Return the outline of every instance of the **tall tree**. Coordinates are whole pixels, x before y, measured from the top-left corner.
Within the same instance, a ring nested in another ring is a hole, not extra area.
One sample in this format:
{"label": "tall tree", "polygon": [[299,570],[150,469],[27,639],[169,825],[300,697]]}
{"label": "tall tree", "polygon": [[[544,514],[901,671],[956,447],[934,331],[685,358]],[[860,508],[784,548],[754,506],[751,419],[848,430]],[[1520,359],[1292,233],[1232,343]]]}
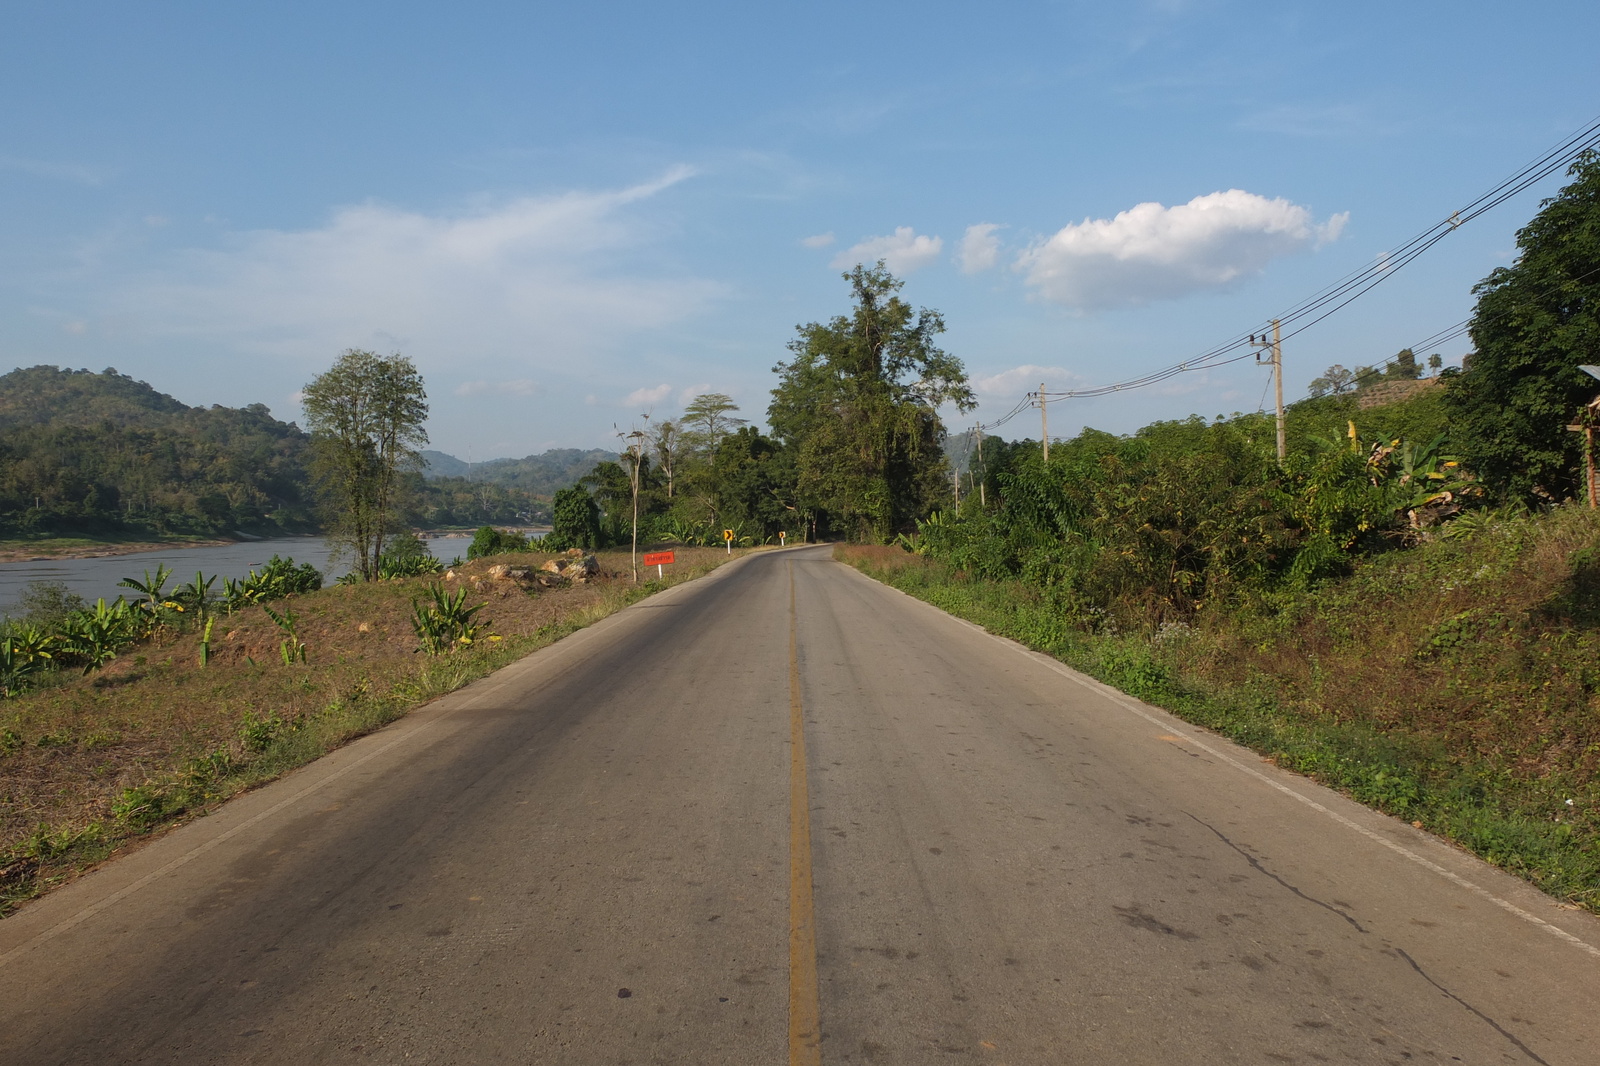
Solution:
{"label": "tall tree", "polygon": [[1568,498],[1577,489],[1581,437],[1565,428],[1581,406],[1593,397],[1597,384],[1577,367],[1600,361],[1600,156],[1591,151],[1580,155],[1568,172],[1575,180],[1541,205],[1541,210],[1517,236],[1519,256],[1512,266],[1497,269],[1475,287],[1478,300],[1470,328],[1476,351],[1463,372],[1450,378],[1445,398],[1453,416],[1452,442],[1468,465],[1500,496],[1528,500]]}
{"label": "tall tree", "polygon": [[774,435],[796,450],[801,495],[839,521],[852,536],[888,541],[899,526],[926,515],[947,490],[947,463],[942,451],[945,429],[937,409],[948,402],[965,412],[976,405],[961,362],[934,344],[945,325],[938,311],[915,310],[897,295],[902,286],[880,261],[872,267],[860,266],[842,276],[850,284],[855,307],[850,315],[801,326],[788,347],[794,358],[773,368],[781,377],[768,412]]}
{"label": "tall tree", "polygon": [[429,410],[422,378],[410,360],[396,354],[386,358],[369,351],[350,349],[341,354],[334,366],[304,387],[303,405],[312,439],[312,472],[327,509],[328,539],[350,551],[364,580],[374,580],[385,535],[396,530],[405,473],[422,469],[419,447],[429,441],[423,427]]}
{"label": "tall tree", "polygon": [[686,407],[678,423],[683,446],[698,453],[707,461],[713,456],[723,437],[746,424],[747,420],[733,415],[740,409],[726,393],[707,393],[696,396]]}

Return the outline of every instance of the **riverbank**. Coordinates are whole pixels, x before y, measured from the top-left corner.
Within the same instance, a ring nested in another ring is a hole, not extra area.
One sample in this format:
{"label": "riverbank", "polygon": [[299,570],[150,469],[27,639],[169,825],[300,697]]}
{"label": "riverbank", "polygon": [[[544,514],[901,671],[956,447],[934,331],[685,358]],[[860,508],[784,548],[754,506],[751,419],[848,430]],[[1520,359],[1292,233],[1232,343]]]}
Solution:
{"label": "riverbank", "polygon": [[112,538],[74,537],[49,537],[14,539],[0,539],[0,563],[102,558],[164,550],[179,547],[218,547],[236,543],[232,540],[184,536],[174,536],[159,540],[119,541]]}
{"label": "riverbank", "polygon": [[[678,560],[661,581],[630,582],[628,553],[601,553],[601,576],[587,584],[532,589],[488,571],[497,564],[536,567],[551,556],[531,552],[497,556],[467,563],[448,575],[329,587],[269,604],[292,632],[258,606],[216,615],[202,653],[202,623],[160,632],[154,641],[128,649],[95,674],[52,673],[36,690],[0,703],[0,914],[165,828],[204,813],[241,791],[275,778],[403,715],[427,700],[455,690],[665,587],[701,576],[752,549],[677,548]],[[430,603],[429,586],[442,585],[446,593],[465,590],[467,607],[486,604],[474,620],[487,626],[471,644],[440,655],[424,655],[413,627],[414,603]],[[284,649],[303,645],[305,658]]]}

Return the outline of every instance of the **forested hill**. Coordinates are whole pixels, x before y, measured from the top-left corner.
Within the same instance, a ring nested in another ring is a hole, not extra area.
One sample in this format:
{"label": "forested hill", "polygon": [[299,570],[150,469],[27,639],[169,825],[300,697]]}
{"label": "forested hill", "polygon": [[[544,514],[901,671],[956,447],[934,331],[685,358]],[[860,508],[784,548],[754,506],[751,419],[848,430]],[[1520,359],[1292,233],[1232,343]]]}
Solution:
{"label": "forested hill", "polygon": [[74,371],[43,365],[15,370],[0,378],[0,429],[9,430],[19,426],[56,424],[93,425],[109,422],[120,426],[149,421],[153,417],[176,415],[192,410],[175,398],[159,392],[146,383],[120,374],[112,367],[97,375],[86,370]]}
{"label": "forested hill", "polygon": [[423,457],[427,464],[426,476],[431,479],[462,476],[474,482],[483,482],[545,498],[575,483],[601,462],[617,462],[617,453],[599,449],[589,450],[566,448],[554,449],[520,459],[496,459],[470,465],[456,457],[437,451],[423,451]]}
{"label": "forested hill", "polygon": [[305,468],[309,437],[295,425],[278,420],[260,403],[240,409],[191,407],[111,368],[99,373],[37,365],[0,376],[0,535],[35,532],[228,534],[236,530],[266,533],[315,528]]}

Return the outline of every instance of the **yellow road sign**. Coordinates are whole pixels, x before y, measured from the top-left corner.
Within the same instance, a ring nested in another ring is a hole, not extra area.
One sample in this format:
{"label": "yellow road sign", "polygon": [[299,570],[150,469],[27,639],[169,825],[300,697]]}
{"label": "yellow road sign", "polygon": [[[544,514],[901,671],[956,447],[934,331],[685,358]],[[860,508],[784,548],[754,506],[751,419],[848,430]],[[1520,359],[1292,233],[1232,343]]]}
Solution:
{"label": "yellow road sign", "polygon": [[724,529],[723,534],[723,540],[731,542],[734,538],[734,531],[731,529]]}

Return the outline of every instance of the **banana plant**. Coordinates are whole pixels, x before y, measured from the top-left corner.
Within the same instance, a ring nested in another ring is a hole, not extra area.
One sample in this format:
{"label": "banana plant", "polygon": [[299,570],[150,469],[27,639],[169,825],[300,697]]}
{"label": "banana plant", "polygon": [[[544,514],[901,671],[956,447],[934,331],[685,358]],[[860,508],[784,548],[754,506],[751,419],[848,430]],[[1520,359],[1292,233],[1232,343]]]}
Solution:
{"label": "banana plant", "polygon": [[148,612],[154,614],[166,599],[164,591],[166,583],[171,578],[172,569],[161,563],[153,577],[148,569],[144,571],[144,579],[124,578],[118,583],[120,587],[126,587],[139,593],[145,598],[139,606]]}
{"label": "banana plant", "polygon": [[211,654],[211,637],[214,624],[216,620],[214,616],[206,618],[200,638],[198,654],[198,666],[203,669],[208,665]]}
{"label": "banana plant", "polygon": [[298,620],[292,610],[286,610],[280,614],[265,604],[261,604],[262,608],[286,635],[286,639],[280,644],[280,655],[285,666],[291,666],[296,660],[304,664],[308,661],[306,644],[298,639],[296,629]]}
{"label": "banana plant", "polygon": [[16,636],[9,636],[0,641],[0,698],[18,695],[29,687],[30,678],[46,666],[39,655],[30,654]]}
{"label": "banana plant", "polygon": [[428,654],[438,654],[456,647],[471,645],[488,623],[474,621],[476,615],[487,603],[481,603],[468,608],[465,603],[467,592],[465,588],[459,589],[454,596],[445,591],[442,585],[434,584],[427,587],[432,603],[421,600],[413,601],[413,628]]}
{"label": "banana plant", "polygon": [[109,606],[103,598],[98,599],[94,607],[74,612],[61,623],[56,635],[63,652],[85,663],[83,673],[87,674],[98,669],[115,657],[122,648],[137,641],[144,624],[139,611],[120,597]]}
{"label": "banana plant", "polygon": [[173,590],[172,598],[182,609],[192,612],[198,616],[206,615],[212,603],[212,588],[217,579],[215,575],[207,578],[198,570],[193,581],[180,585]]}

